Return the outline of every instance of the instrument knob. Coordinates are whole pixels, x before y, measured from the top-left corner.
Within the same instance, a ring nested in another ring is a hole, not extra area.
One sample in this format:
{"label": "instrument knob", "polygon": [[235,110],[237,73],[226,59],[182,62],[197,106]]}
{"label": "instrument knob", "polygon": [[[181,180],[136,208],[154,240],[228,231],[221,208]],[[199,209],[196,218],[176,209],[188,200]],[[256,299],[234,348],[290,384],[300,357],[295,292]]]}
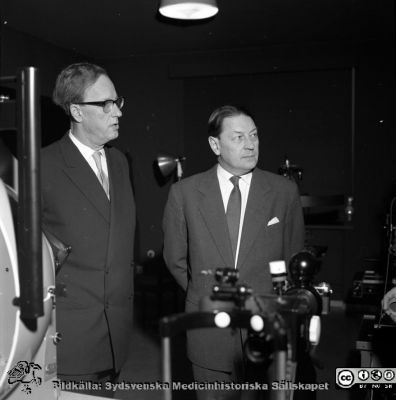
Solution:
{"label": "instrument knob", "polygon": [[51,336],[54,343],[56,346],[62,339],[62,334],[60,332],[56,332],[55,334]]}
{"label": "instrument knob", "polygon": [[56,291],[55,286],[51,286],[49,287],[48,288],[48,293],[53,296],[55,296]]}
{"label": "instrument knob", "polygon": [[253,315],[250,319],[250,323],[251,327],[254,331],[259,332],[263,330],[264,328],[264,322],[263,318],[259,315],[255,314],[257,315]]}
{"label": "instrument knob", "polygon": [[217,327],[221,328],[225,328],[229,326],[231,322],[231,318],[229,314],[225,312],[220,312],[216,314],[214,318],[214,321]]}

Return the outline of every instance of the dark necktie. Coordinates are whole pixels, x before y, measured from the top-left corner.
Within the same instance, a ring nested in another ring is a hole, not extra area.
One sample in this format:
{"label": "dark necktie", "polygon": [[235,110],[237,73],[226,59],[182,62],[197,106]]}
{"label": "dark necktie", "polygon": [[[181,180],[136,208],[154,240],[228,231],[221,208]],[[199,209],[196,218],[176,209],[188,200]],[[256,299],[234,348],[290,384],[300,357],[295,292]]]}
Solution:
{"label": "dark necktie", "polygon": [[232,190],[228,201],[226,213],[227,220],[229,232],[232,248],[234,260],[235,261],[238,238],[240,220],[241,210],[241,193],[239,187],[239,176],[231,176],[230,180],[234,186]]}
{"label": "dark necktie", "polygon": [[101,159],[102,154],[98,151],[97,151],[93,153],[92,157],[93,157],[96,164],[98,170],[98,174],[97,175],[100,182],[108,198],[109,198],[109,183],[108,178],[104,172],[102,168]]}

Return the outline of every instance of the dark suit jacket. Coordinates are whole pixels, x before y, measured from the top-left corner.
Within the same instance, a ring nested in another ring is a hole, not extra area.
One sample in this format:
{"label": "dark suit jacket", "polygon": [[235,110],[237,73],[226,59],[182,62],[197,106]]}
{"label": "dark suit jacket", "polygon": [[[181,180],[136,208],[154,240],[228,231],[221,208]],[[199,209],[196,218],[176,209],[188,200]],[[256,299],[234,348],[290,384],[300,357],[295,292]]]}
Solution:
{"label": "dark suit jacket", "polygon": [[[186,311],[197,311],[200,298],[211,294],[215,276],[208,274],[204,274],[200,272],[225,267],[233,268],[233,260],[224,207],[217,175],[217,166],[207,171],[182,180],[171,187],[163,221],[164,237],[164,257],[168,268],[182,288],[186,290]],[[237,266],[240,272],[240,282],[251,286],[255,294],[271,293],[273,289],[269,268],[269,261],[280,260],[288,261],[293,254],[303,248],[304,240],[304,228],[302,210],[296,185],[285,178],[256,168],[253,173],[245,214]],[[206,329],[188,331],[188,354],[192,362],[207,368],[230,371],[234,360],[232,338],[221,329]],[[273,218],[277,218],[279,222],[267,225]]]}
{"label": "dark suit jacket", "polygon": [[58,293],[65,286],[65,293],[56,295],[56,313],[57,331],[62,334],[62,341],[57,345],[58,374],[85,374],[106,370],[114,367],[118,371],[125,360],[132,319],[133,285],[133,249],[135,225],[135,208],[127,162],[125,156],[115,148],[105,148],[108,165],[111,201],[109,202],[99,181],[93,171],[69,137],[65,135],[61,140],[43,149],[41,154],[42,218],[44,228],[54,235],[64,243],[72,247],[71,253],[56,278]]}

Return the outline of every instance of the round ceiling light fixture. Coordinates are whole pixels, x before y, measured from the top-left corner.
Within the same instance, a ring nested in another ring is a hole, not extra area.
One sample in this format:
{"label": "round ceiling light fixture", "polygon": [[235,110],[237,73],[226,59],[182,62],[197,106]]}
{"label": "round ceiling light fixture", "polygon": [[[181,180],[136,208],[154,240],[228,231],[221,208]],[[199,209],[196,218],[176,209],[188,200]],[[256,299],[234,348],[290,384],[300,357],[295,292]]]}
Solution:
{"label": "round ceiling light fixture", "polygon": [[193,1],[177,0],[161,0],[159,11],[162,15],[169,18],[185,20],[197,20],[209,18],[217,14],[218,12],[218,8],[215,0],[197,0]]}

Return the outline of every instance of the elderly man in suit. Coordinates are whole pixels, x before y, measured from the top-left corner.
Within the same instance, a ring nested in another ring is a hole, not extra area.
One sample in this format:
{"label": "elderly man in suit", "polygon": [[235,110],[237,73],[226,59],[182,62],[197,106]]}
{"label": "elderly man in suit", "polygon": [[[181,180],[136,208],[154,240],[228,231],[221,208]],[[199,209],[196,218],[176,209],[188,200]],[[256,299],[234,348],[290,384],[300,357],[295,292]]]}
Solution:
{"label": "elderly man in suit", "polygon": [[[91,381],[102,382],[115,379],[126,359],[132,319],[133,283],[133,254],[135,223],[135,206],[126,157],[118,150],[106,144],[117,137],[124,98],[118,97],[114,86],[105,70],[96,65],[85,62],[67,66],[58,76],[53,96],[54,102],[63,108],[70,119],[70,130],[58,141],[43,149],[41,156],[42,180],[42,217],[44,230],[72,248],[71,253],[56,277],[57,292],[56,303],[57,330],[63,335],[57,348],[58,376],[63,381]],[[100,391],[92,391],[96,395],[100,395]]]}
{"label": "elderly man in suit", "polygon": [[[268,263],[275,260],[288,261],[293,254],[303,248],[304,240],[303,214],[296,185],[283,177],[256,168],[259,154],[259,141],[257,128],[251,115],[245,110],[232,106],[223,106],[213,112],[208,121],[210,147],[217,157],[219,163],[209,170],[192,176],[172,185],[165,210],[163,223],[164,235],[164,257],[169,270],[186,293],[186,312],[199,310],[199,302],[202,297],[210,295],[214,281],[214,273],[217,268],[237,268],[240,272],[240,281],[252,287],[256,294],[272,293],[273,289]],[[244,380],[241,335],[218,329],[206,329],[187,331],[188,357],[192,363],[194,378],[198,381],[221,381],[226,382]],[[210,393],[210,398],[231,398],[232,391]]]}

